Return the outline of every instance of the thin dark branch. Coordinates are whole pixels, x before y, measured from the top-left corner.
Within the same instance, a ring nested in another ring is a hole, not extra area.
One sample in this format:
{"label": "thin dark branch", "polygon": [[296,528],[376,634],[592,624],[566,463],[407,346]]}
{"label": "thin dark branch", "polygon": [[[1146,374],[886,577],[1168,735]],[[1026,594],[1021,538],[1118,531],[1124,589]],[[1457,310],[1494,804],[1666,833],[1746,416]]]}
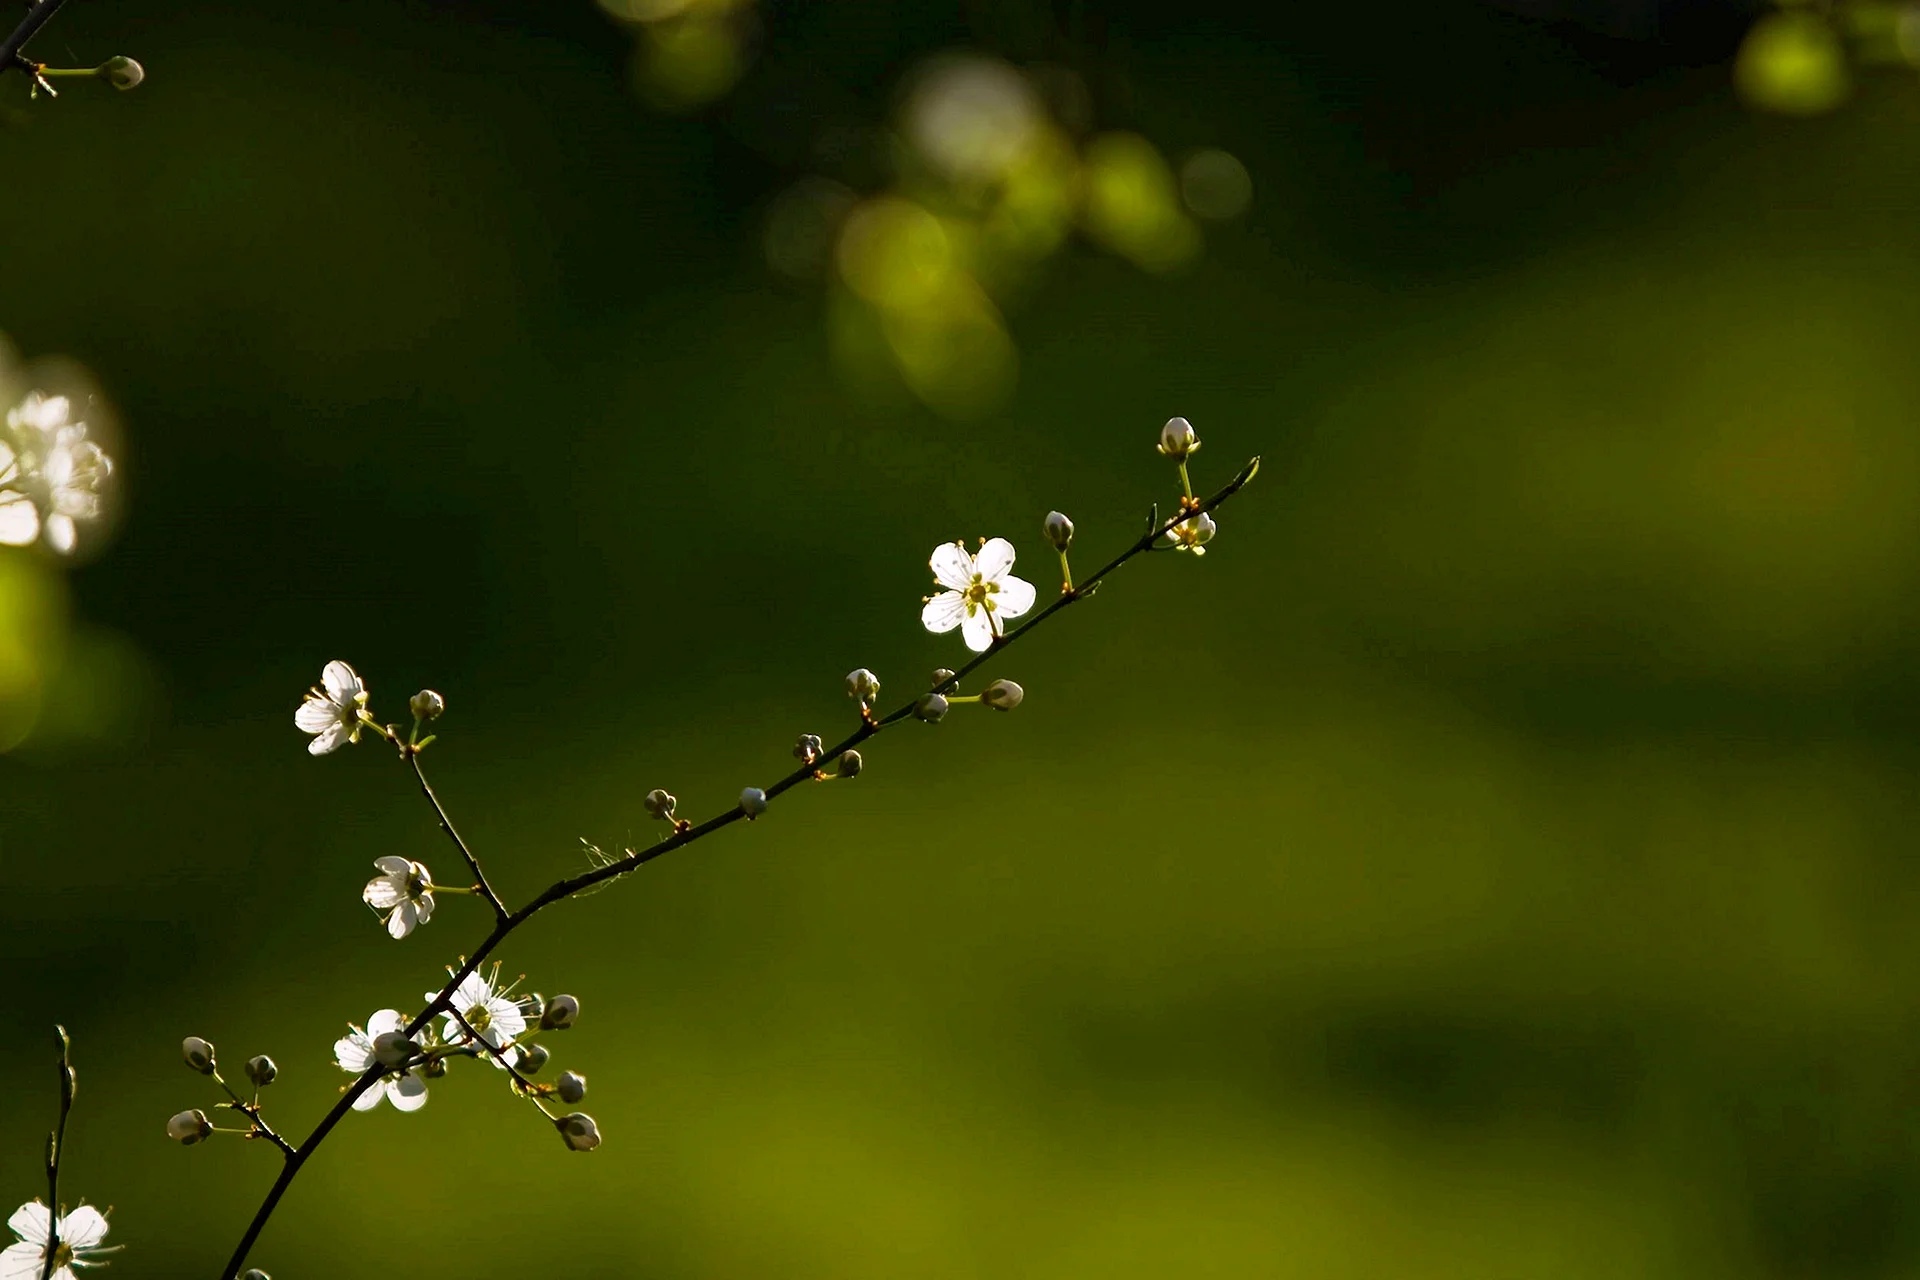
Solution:
{"label": "thin dark branch", "polygon": [[422,792],[432,805],[438,817],[441,826],[465,860],[476,882],[474,886],[493,908],[497,922],[506,920],[510,913],[489,883],[477,859],[452,824],[451,820],[425,776],[420,763],[419,750],[409,748],[404,752],[411,765]]}
{"label": "thin dark branch", "polygon": [[289,1160],[295,1153],[293,1147],[261,1117],[259,1104],[246,1102],[224,1079],[216,1070],[213,1074],[214,1079],[232,1100],[231,1109],[245,1115],[250,1121],[254,1132],[272,1142]]}
{"label": "thin dark branch", "polygon": [[65,4],[67,0],[42,0],[37,4],[32,6],[13,31],[0,45],[0,75],[9,67],[16,65],[16,59],[25,45],[54,15]]}
{"label": "thin dark branch", "polygon": [[50,1280],[54,1273],[59,1242],[58,1233],[60,1224],[59,1187],[60,1164],[64,1153],[65,1130],[73,1102],[76,1082],[70,1059],[70,1041],[65,1027],[57,1024],[55,1030],[59,1052],[58,1061],[60,1106],[56,1128],[49,1136],[46,1165],[48,1180],[48,1204],[49,1222],[43,1262],[42,1280]]}
{"label": "thin dark branch", "polygon": [[[737,806],[694,826],[682,828],[661,842],[586,873],[558,881],[515,912],[499,912],[494,929],[452,973],[446,985],[407,1026],[404,1033],[411,1039],[437,1015],[450,1011],[452,999],[459,986],[511,933],[549,905],[621,875],[746,817]],[[1248,483],[1258,471],[1260,459],[1256,456],[1224,487],[1206,499],[1186,504],[1178,514],[1163,521],[1155,519],[1134,543],[1017,629],[959,668],[940,688],[943,692],[957,687],[959,681],[1066,607],[1090,596],[1102,580],[1137,555],[1149,552],[1173,528],[1187,519],[1216,510]],[[298,1172],[357,1100],[389,1070],[377,1063],[357,1078],[287,1161],[247,1228],[222,1274],[224,1280],[235,1280],[257,1238]],[[914,712],[914,700],[882,718],[864,720],[844,741],[822,752],[817,760],[833,759]],[[816,763],[807,762],[765,789],[769,800],[815,775]],[[478,875],[478,868],[441,810],[442,822]],[[421,774],[420,781],[438,811],[439,804]]]}

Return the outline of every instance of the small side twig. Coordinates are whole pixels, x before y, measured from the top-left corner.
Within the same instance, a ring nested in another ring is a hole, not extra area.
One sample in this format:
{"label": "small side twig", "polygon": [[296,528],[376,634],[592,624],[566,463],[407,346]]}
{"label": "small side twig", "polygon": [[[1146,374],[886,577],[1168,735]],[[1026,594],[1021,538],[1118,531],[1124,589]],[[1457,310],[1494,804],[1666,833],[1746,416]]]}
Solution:
{"label": "small side twig", "polygon": [[57,1067],[59,1075],[60,1108],[55,1129],[50,1133],[47,1148],[46,1168],[48,1180],[48,1229],[41,1280],[50,1280],[54,1273],[59,1246],[58,1232],[60,1224],[59,1178],[66,1125],[73,1104],[76,1081],[70,1058],[70,1039],[64,1026],[56,1024],[55,1029],[58,1052]]}
{"label": "small side twig", "polygon": [[476,857],[454,827],[450,818],[424,774],[420,761],[420,753],[417,747],[407,744],[401,749],[411,766],[422,792],[432,805],[442,827],[465,861],[475,880],[475,888],[493,908],[497,922],[505,922],[511,914],[488,881]]}
{"label": "small side twig", "polygon": [[0,75],[10,66],[37,71],[37,64],[19,57],[23,48],[67,1],[65,0],[42,0],[31,7],[10,35],[0,42]]}

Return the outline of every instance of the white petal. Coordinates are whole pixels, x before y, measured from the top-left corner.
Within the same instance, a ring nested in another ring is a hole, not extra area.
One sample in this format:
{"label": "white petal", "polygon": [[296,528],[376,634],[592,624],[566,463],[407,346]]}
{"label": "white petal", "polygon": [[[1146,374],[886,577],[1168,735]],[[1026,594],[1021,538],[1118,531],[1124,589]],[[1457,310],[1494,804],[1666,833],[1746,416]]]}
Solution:
{"label": "white petal", "polygon": [[353,1110],[362,1112],[370,1110],[377,1106],[386,1095],[389,1085],[388,1080],[382,1079],[357,1098],[352,1105]]}
{"label": "white petal", "polygon": [[972,557],[957,543],[944,543],[934,549],[929,564],[937,583],[952,590],[963,591],[970,585],[975,571]]}
{"label": "white petal", "polygon": [[68,554],[73,550],[76,540],[75,526],[71,517],[57,513],[47,517],[43,531],[46,542],[52,549],[61,554]]}
{"label": "white petal", "polygon": [[367,1036],[370,1042],[389,1032],[400,1032],[405,1030],[407,1019],[400,1013],[392,1009],[379,1010],[369,1018],[367,1025]]}
{"label": "white petal", "polygon": [[343,1070],[356,1075],[363,1073],[373,1061],[370,1043],[353,1035],[336,1041],[335,1048],[336,1062]]}
{"label": "white petal", "polygon": [[1012,544],[1002,538],[993,538],[984,545],[974,558],[974,570],[985,582],[996,582],[1003,578],[1011,568],[1015,560],[1015,552]]}
{"label": "white petal", "polygon": [[[78,1280],[78,1276],[71,1267],[62,1265],[55,1270],[49,1280]],[[88,1264],[92,1265],[104,1265],[102,1264]]]}
{"label": "white petal", "polygon": [[403,1112],[413,1112],[424,1106],[427,1100],[427,1085],[421,1077],[409,1072],[390,1086],[390,1100],[395,1108]]}
{"label": "white petal", "polygon": [[387,918],[387,928],[391,936],[396,939],[404,938],[412,931],[418,921],[418,913],[412,901],[403,901],[390,912]]}
{"label": "white petal", "polygon": [[361,680],[347,663],[337,660],[328,663],[323,671],[323,682],[330,697],[343,706],[351,704],[364,689]]}
{"label": "white petal", "polygon": [[0,1252],[0,1280],[40,1280],[45,1260],[44,1244],[23,1242],[12,1245]]}
{"label": "white petal", "polygon": [[107,1234],[109,1227],[107,1219],[94,1206],[82,1205],[62,1217],[59,1235],[61,1240],[77,1250],[91,1247],[98,1244]]}
{"label": "white petal", "polygon": [[330,703],[322,699],[309,695],[296,712],[296,724],[301,730],[310,734],[318,734],[340,723],[339,711]]}
{"label": "white petal", "polygon": [[475,971],[469,974],[460,984],[455,993],[453,1005],[463,1011],[477,1004],[482,1004],[492,996],[492,989],[487,980]]}
{"label": "white petal", "polygon": [[989,602],[1002,618],[1019,617],[1032,607],[1036,597],[1036,590],[1032,584],[1023,579],[1008,575],[999,581],[999,591],[989,597]]}
{"label": "white petal", "polygon": [[46,1206],[35,1200],[23,1204],[8,1220],[7,1225],[21,1240],[35,1245],[44,1246],[47,1240],[51,1216]]}
{"label": "white petal", "polygon": [[921,618],[924,627],[932,633],[944,633],[959,625],[966,614],[965,599],[960,592],[950,590],[932,598],[923,608]]}
{"label": "white petal", "polygon": [[31,502],[22,497],[11,501],[0,501],[0,544],[22,546],[31,544],[39,535],[40,523],[38,512]]}
{"label": "white petal", "polygon": [[503,1044],[520,1036],[526,1029],[526,1021],[517,1004],[505,997],[495,997],[489,1001],[487,1006],[490,1019],[488,1039],[496,1044]]}
{"label": "white petal", "polygon": [[309,752],[316,756],[330,753],[346,743],[349,737],[348,731],[343,724],[336,722],[317,735],[309,745]]}
{"label": "white petal", "polygon": [[415,902],[418,922],[422,924],[428,922],[431,917],[434,907],[434,901],[432,893],[423,893]]}
{"label": "white petal", "polygon": [[405,877],[411,874],[412,863],[405,858],[389,855],[374,860],[375,867],[390,876],[401,877],[403,882]]}
{"label": "white petal", "polygon": [[992,614],[983,608],[969,612],[962,625],[963,637],[969,649],[975,652],[984,652],[990,645],[993,632]]}
{"label": "white petal", "polygon": [[392,879],[386,876],[381,876],[370,880],[363,891],[363,900],[374,909],[381,911],[389,911],[407,898],[404,889],[396,885]]}

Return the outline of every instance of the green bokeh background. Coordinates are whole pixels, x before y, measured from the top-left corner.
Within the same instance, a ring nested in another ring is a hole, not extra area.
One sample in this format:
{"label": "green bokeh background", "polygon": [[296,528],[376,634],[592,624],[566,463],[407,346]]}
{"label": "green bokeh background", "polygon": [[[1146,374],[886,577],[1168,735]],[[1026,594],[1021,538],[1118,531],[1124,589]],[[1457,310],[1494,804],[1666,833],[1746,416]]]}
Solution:
{"label": "green bokeh background", "polygon": [[[142,6],[75,0],[35,47],[48,60],[136,54],[150,79],[132,96],[72,89],[6,133],[0,332],[92,367],[126,422],[124,518],[109,552],[69,576],[76,641],[107,655],[48,712],[95,728],[0,756],[0,932],[11,1048],[0,1061],[0,1193],[31,1197],[54,1097],[45,1026],[72,1028],[81,1080],[67,1187],[115,1211],[116,1275],[214,1275],[279,1163],[269,1149],[166,1143],[164,1118],[215,1097],[177,1063],[183,1034],[280,1061],[270,1117],[298,1136],[334,1101],[333,1038],[383,1005],[411,1006],[485,923],[468,900],[394,944],[357,899],[377,855],[453,863],[400,765],[372,747],[312,761],[290,715],[327,658],[352,660],[388,717],[427,683],[453,708],[429,763],[446,802],[511,899],[584,866],[576,843],[652,840],[639,797],[666,785],[696,819],[785,770],[793,736],[848,725],[841,673],[866,664],[903,696],[961,647],[916,626],[926,552],[940,539],[1006,533],[1043,584],[1042,513],[1070,511],[1088,564],[1124,542],[1173,481],[1150,443],[1172,412],[1199,426],[1204,487],[1257,451],[1267,462],[1205,558],[1154,557],[990,669],[1027,686],[1020,711],[889,731],[857,784],[794,792],[769,814],[534,923],[502,953],[508,969],[585,1005],[555,1062],[587,1073],[606,1146],[574,1157],[483,1069],[454,1070],[420,1114],[351,1116],[299,1181],[254,1257],[279,1280],[352,1271],[600,1277],[1891,1277],[1920,1275],[1920,979],[1912,841],[1920,560],[1918,83],[1891,76],[1813,122],[1750,116],[1726,86],[1741,15],[1674,10],[1663,38],[1617,39],[1470,4],[1295,8],[818,5],[774,11],[760,61],[719,107],[676,118],[630,92],[626,36],[586,3]],[[825,127],[882,120],[904,69],[956,45],[1080,67],[1105,124],[1137,129],[1170,151],[1222,145],[1247,163],[1256,198],[1188,270],[1155,278],[1083,247],[1057,256],[1011,317],[1022,380],[1000,412],[962,424],[853,394],[833,370],[820,291],[780,280],[760,256],[761,216]]]}

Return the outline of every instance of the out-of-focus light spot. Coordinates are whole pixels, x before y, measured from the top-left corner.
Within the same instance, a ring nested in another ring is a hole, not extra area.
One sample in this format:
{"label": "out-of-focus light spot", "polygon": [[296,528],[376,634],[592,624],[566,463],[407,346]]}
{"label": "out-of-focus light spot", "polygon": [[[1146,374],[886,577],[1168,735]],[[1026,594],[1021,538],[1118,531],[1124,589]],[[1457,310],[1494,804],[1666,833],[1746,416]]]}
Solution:
{"label": "out-of-focus light spot", "polygon": [[841,276],[855,293],[873,304],[889,309],[922,306],[941,293],[954,269],[954,249],[943,223],[919,204],[897,196],[883,196],[859,206],[847,216],[840,235],[836,258]]}
{"label": "out-of-focus light spot", "polygon": [[944,288],[923,305],[890,310],[882,313],[882,328],[905,382],[924,403],[947,417],[976,418],[1000,406],[1012,388],[1017,372],[1017,355],[998,309],[970,279],[956,275],[948,279]]}
{"label": "out-of-focus light spot", "polygon": [[948,181],[971,186],[998,183],[1026,152],[1045,118],[1038,96],[1027,79],[1005,62],[977,57],[954,57],[935,61],[922,74],[910,92],[900,119],[907,142]]}
{"label": "out-of-focus light spot", "polygon": [[1895,39],[1900,56],[1911,65],[1920,66],[1920,5],[1909,4],[1901,9],[1895,25]]}
{"label": "out-of-focus light spot", "polygon": [[685,109],[707,104],[728,92],[743,74],[746,61],[741,28],[723,8],[717,12],[693,9],[678,18],[646,25],[635,49],[635,85],[654,102],[666,108]]}
{"label": "out-of-focus light spot", "polygon": [[823,275],[833,256],[835,239],[846,216],[858,200],[854,192],[842,185],[825,179],[809,177],[778,195],[768,210],[763,246],[770,265],[781,273],[799,279],[815,279]]}
{"label": "out-of-focus light spot", "polygon": [[1211,220],[1228,220],[1239,216],[1247,209],[1252,197],[1252,183],[1246,167],[1235,157],[1220,149],[1205,149],[1187,158],[1180,171],[1180,190],[1187,208],[1199,217]]}
{"label": "out-of-focus light spot", "polygon": [[1808,12],[1784,12],[1762,17],[1749,31],[1737,55],[1734,70],[1735,86],[1745,101],[1755,108],[1791,115],[1813,115],[1827,112],[1842,103],[1851,89],[1845,51],[1840,37],[1823,18]]}
{"label": "out-of-focus light spot", "polygon": [[1168,270],[1190,259],[1201,247],[1197,228],[1180,208],[1172,171],[1156,148],[1142,137],[1128,133],[1107,133],[1092,139],[1083,155],[1083,220],[1089,235],[1113,251],[1152,271]]}
{"label": "out-of-focus light spot", "polygon": [[[1025,154],[1006,174],[996,199],[984,212],[980,225],[985,252],[995,258],[1015,258],[1020,269],[1056,251],[1072,225],[1079,174],[1078,158],[1064,135],[1049,126],[1038,132]],[[978,269],[989,275],[997,274],[998,261],[982,261]]]}
{"label": "out-of-focus light spot", "polygon": [[31,735],[42,716],[44,688],[57,664],[66,636],[68,607],[62,577],[29,553],[0,549],[0,753],[14,749]]}

